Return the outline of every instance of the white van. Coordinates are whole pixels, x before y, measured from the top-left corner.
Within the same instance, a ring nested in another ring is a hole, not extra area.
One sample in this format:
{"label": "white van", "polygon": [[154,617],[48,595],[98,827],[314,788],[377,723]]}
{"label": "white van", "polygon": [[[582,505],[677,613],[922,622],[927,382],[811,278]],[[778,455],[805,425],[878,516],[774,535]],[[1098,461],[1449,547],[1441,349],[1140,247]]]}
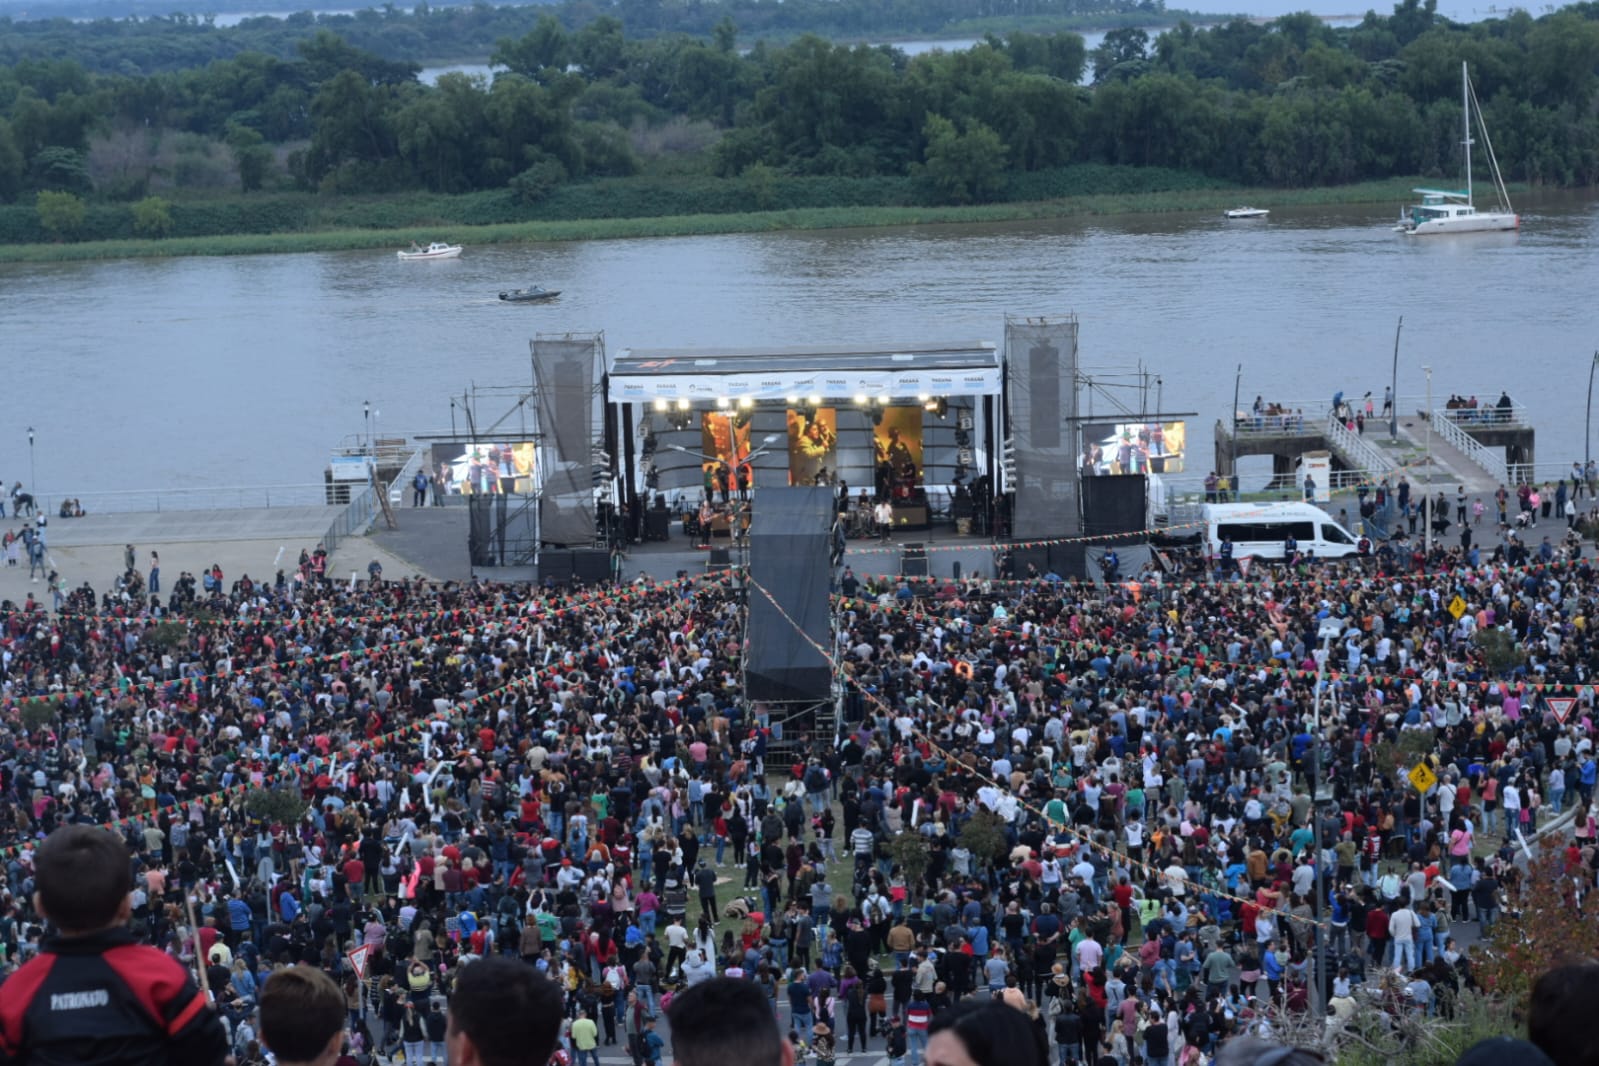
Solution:
{"label": "white van", "polygon": [[1213,557],[1219,555],[1222,539],[1231,540],[1234,557],[1284,558],[1284,541],[1291,533],[1301,552],[1320,558],[1340,558],[1358,553],[1358,539],[1319,508],[1305,503],[1207,504],[1202,509],[1207,553]]}

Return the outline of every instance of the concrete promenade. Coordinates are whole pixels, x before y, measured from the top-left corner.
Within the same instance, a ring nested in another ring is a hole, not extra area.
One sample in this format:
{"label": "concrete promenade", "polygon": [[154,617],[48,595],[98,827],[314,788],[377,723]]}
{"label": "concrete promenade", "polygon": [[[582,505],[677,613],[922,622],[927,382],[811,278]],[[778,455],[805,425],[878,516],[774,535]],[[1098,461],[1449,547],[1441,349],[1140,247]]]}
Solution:
{"label": "concrete promenade", "polygon": [[[147,579],[152,549],[161,555],[161,596],[167,595],[183,570],[196,574],[219,564],[228,584],[247,574],[256,581],[271,580],[279,568],[292,572],[301,549],[313,550],[342,508],[332,506],[96,514],[70,519],[49,516],[45,530],[49,564],[59,572],[66,588],[81,586],[87,580],[97,593],[104,593],[123,571],[125,545],[133,544],[140,571]],[[364,538],[347,538],[332,555],[328,573],[345,579],[353,569],[364,579],[369,561],[378,557],[387,579],[409,576],[422,572]],[[0,565],[0,599],[21,603],[30,592],[48,604],[46,581],[31,582],[26,555],[21,553],[17,567]],[[32,519],[8,516],[0,520],[0,529],[18,531]]]}
{"label": "concrete promenade", "polygon": [[[122,572],[126,544],[134,545],[138,567],[147,580],[151,550],[161,554],[161,595],[166,596],[182,572],[195,573],[219,564],[229,584],[246,574],[256,581],[271,581],[279,568],[292,573],[301,550],[314,550],[341,508],[336,507],[287,507],[279,508],[98,514],[72,519],[49,517],[45,529],[49,565],[59,572],[67,589],[88,583],[102,594]],[[345,581],[353,570],[362,580],[372,559],[380,561],[386,580],[420,575],[440,581],[467,581],[474,575],[467,553],[468,514],[464,507],[428,508],[396,507],[396,529],[386,529],[381,516],[368,536],[344,538],[332,555],[329,574]],[[872,540],[851,540],[844,560],[861,577],[898,573],[901,541],[927,544],[930,574],[950,578],[957,562],[963,575],[994,574],[994,549],[985,539],[953,537],[940,533],[899,533],[887,547]],[[668,542],[633,546],[623,563],[623,578],[670,579],[682,570],[694,575],[705,573],[709,552],[698,548],[676,527]],[[31,591],[37,600],[48,601],[46,580],[30,581],[26,555],[21,553],[17,567],[0,564],[0,599],[21,603]],[[500,581],[532,581],[535,576],[531,567],[478,570],[478,576]],[[0,529],[18,531],[32,519],[8,516],[0,520]]]}

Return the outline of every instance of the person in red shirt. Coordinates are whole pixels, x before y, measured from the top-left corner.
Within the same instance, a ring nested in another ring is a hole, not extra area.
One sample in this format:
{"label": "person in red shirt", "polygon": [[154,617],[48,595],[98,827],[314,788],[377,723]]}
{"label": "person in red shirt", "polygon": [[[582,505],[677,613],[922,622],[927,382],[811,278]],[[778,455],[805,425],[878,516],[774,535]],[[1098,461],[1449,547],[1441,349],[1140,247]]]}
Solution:
{"label": "person in red shirt", "polygon": [[361,902],[366,871],[364,862],[352,854],[345,862],[343,866],[343,874],[347,883],[347,892],[350,899],[357,904]]}
{"label": "person in red shirt", "polygon": [[1388,937],[1389,916],[1387,910],[1380,906],[1372,906],[1368,911],[1366,918],[1366,931],[1369,955],[1374,965],[1381,965]]}

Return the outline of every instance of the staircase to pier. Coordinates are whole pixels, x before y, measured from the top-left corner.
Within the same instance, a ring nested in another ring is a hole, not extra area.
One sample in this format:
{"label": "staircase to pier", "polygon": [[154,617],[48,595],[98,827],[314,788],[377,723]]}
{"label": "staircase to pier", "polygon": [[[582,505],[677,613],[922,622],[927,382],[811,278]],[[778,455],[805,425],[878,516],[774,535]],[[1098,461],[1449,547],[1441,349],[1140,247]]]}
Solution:
{"label": "staircase to pier", "polygon": [[1413,485],[1424,486],[1434,491],[1447,490],[1451,492],[1462,485],[1469,496],[1487,498],[1507,479],[1503,455],[1478,443],[1440,412],[1418,411],[1415,415],[1399,417],[1397,438],[1390,439],[1386,426],[1378,425],[1377,431],[1366,433],[1366,441],[1388,456],[1394,471],[1403,473]]}

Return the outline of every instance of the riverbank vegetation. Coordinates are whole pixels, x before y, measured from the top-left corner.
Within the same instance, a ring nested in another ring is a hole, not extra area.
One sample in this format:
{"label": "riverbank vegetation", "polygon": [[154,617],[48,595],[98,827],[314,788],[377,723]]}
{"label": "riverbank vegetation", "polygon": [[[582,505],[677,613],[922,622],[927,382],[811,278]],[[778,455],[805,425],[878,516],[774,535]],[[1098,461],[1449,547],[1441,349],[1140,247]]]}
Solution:
{"label": "riverbank vegetation", "polygon": [[[547,16],[569,34],[606,15],[625,21],[629,38],[647,39],[672,33],[707,39],[725,19],[737,25],[741,40],[791,41],[805,34],[846,41],[921,38],[976,38],[987,32],[1046,32],[1163,27],[1201,18],[1183,10],[1167,10],[1162,0],[1013,0],[1001,6],[990,0],[783,0],[700,0],[690,5],[644,0],[565,0],[547,4],[430,6],[423,0],[409,11],[390,4],[349,13],[301,13],[251,17],[220,27],[211,15],[173,14],[171,0],[151,0],[156,7],[138,18],[96,18],[85,23],[69,17],[0,19],[0,64],[70,57],[91,72],[127,75],[178,71],[251,52],[292,61],[303,43],[328,31],[354,47],[389,61],[423,63],[439,60],[483,62],[503,40],[524,37]],[[7,12],[7,0],[0,0],[0,17]],[[262,11],[250,0],[247,11]],[[62,15],[76,15],[69,5]]]}
{"label": "riverbank vegetation", "polygon": [[839,46],[815,37],[739,52],[735,24],[724,18],[707,41],[684,36],[633,39],[608,15],[571,32],[551,15],[521,38],[501,40],[494,60],[507,71],[490,81],[446,74],[434,88],[417,83],[414,66],[372,55],[325,31],[302,43],[293,61],[252,53],[193,69],[147,76],[91,73],[71,59],[20,62],[0,71],[0,220],[0,241],[22,243],[373,228],[383,232],[582,219],[1028,203],[1105,194],[1183,195],[1224,188],[1304,189],[1416,175],[1449,181],[1459,169],[1459,61],[1469,60],[1506,176],[1534,184],[1591,185],[1599,175],[1599,3],[1460,26],[1437,18],[1430,1],[1408,0],[1343,32],[1306,15],[1202,29],[1184,25],[1151,41],[1141,30],[1115,30],[1090,54],[1077,34],[1009,34],[964,51],[909,57],[889,47]]}
{"label": "riverbank vegetation", "polygon": [[[345,251],[399,247],[444,236],[474,247],[497,243],[593,240],[891,226],[981,223],[1223,209],[1245,199],[1264,206],[1285,207],[1350,203],[1397,203],[1411,185],[1402,180],[1305,190],[1249,190],[1194,186],[1189,175],[1177,175],[1179,187],[1164,191],[1107,193],[1051,199],[961,206],[792,207],[695,214],[642,215],[614,214],[520,222],[470,223],[449,221],[436,214],[472,204],[474,217],[496,214],[491,194],[455,197],[344,198],[332,203],[323,198],[303,197],[297,208],[306,211],[300,228],[220,229],[212,235],[177,230],[175,223],[158,237],[139,226],[131,211],[101,208],[110,216],[101,231],[113,236],[69,241],[21,238],[35,243],[0,242],[0,262],[47,262],[114,258]],[[26,210],[13,217],[0,207],[0,220],[26,216]]]}

